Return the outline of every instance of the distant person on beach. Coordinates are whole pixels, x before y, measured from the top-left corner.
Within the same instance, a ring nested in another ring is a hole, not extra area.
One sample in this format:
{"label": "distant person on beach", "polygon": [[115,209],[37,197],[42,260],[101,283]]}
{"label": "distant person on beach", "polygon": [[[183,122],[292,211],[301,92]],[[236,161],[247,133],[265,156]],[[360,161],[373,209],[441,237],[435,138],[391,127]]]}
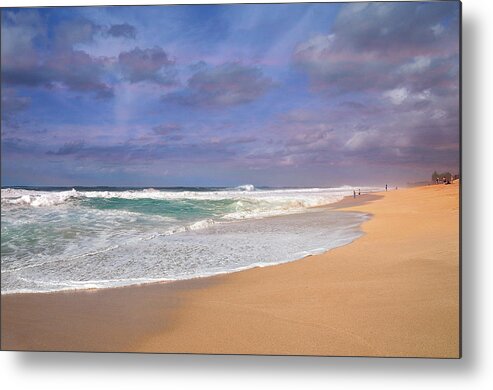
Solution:
{"label": "distant person on beach", "polygon": [[385,188],[386,192],[388,189],[388,185],[386,183]]}
{"label": "distant person on beach", "polygon": [[356,192],[357,191],[353,190],[353,198],[357,197],[356,196]]}
{"label": "distant person on beach", "polygon": [[358,195],[360,196],[361,195],[360,188],[358,191]]}

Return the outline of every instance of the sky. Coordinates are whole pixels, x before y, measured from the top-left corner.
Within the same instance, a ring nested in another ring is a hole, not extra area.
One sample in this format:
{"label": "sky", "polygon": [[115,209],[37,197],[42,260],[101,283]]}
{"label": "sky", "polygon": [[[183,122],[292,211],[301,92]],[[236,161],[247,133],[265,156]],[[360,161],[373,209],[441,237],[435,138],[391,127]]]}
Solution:
{"label": "sky", "polygon": [[434,170],[459,172],[459,42],[460,4],[454,1],[422,2],[160,6],[86,7],[1,9],[1,186],[26,185],[66,186],[81,185],[138,186],[232,186],[249,183],[258,186],[318,186],[403,184],[430,179]]}

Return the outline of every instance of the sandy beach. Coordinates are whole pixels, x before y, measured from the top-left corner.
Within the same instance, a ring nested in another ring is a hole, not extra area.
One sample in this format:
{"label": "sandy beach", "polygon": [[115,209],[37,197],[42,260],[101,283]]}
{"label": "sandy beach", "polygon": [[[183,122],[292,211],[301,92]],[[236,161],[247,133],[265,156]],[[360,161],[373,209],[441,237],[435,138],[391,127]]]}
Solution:
{"label": "sandy beach", "polygon": [[322,254],[285,264],[195,280],[98,290],[39,294],[3,295],[1,299],[1,349],[41,350],[114,351],[314,355],[424,357],[456,358],[460,356],[459,343],[459,183],[449,185],[437,185],[405,189],[345,200],[335,207],[372,214],[372,218],[363,224],[364,236],[350,244]]}

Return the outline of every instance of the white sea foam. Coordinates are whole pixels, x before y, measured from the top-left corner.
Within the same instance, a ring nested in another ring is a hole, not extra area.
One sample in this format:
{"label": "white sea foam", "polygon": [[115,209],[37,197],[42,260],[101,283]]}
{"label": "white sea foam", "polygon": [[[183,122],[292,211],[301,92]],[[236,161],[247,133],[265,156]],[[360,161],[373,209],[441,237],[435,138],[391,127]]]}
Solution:
{"label": "white sea foam", "polygon": [[[74,189],[70,191],[52,192],[9,188],[1,190],[1,199],[2,205],[9,205],[39,207],[46,207],[60,205],[78,199],[118,199],[137,200],[141,199],[162,200],[233,200],[237,202],[237,210],[228,214],[224,219],[233,219],[256,218],[267,216],[286,214],[306,208],[325,205],[339,201],[344,197],[352,194],[354,187],[345,186],[337,188],[280,189],[264,190],[256,190],[253,185],[244,185],[232,190],[210,191],[175,191],[157,190],[152,188],[141,190],[115,191],[78,191]],[[369,192],[379,190],[373,187],[361,187],[362,192]],[[246,202],[250,202],[247,207],[243,207]]]}
{"label": "white sea foam", "polygon": [[[21,189],[2,189],[2,293],[59,291],[69,289],[113,287],[159,281],[187,279],[276,264],[309,256],[350,242],[360,235],[359,226],[364,219],[362,215],[312,208],[335,202],[353,193],[353,186],[335,188],[285,189],[256,189],[251,187],[209,191],[178,191],[154,189],[114,191],[40,191]],[[141,199],[163,200],[167,202],[140,202]],[[368,192],[376,189],[362,187],[361,192]],[[118,198],[136,202],[118,202]],[[98,199],[111,201],[92,201]]]}
{"label": "white sea foam", "polygon": [[[240,222],[214,223],[207,229],[189,229],[181,234],[157,235],[150,241],[130,239],[136,233],[130,232],[119,239],[112,239],[119,244],[104,248],[101,236],[94,243],[82,241],[84,247],[90,245],[99,246],[99,250],[86,250],[79,256],[69,256],[63,252],[59,254],[48,254],[43,257],[46,261],[29,262],[26,267],[10,267],[10,272],[2,273],[2,293],[37,292],[114,287],[160,281],[180,280],[233,272],[256,267],[264,267],[303,258],[351,242],[362,234],[358,227],[366,217],[360,214],[314,209],[310,212],[267,219],[260,221],[250,219]],[[8,256],[2,256],[2,261],[8,260]]]}
{"label": "white sea foam", "polygon": [[242,185],[235,187],[235,190],[242,191],[254,191],[256,190],[254,185],[250,184],[244,184],[246,185]]}
{"label": "white sea foam", "polygon": [[52,192],[25,190],[8,189],[1,189],[1,205],[26,205],[36,207],[53,206],[63,204],[75,198],[80,198],[80,194],[74,189],[70,191]]}
{"label": "white sea foam", "polygon": [[187,225],[182,225],[173,227],[167,230],[162,233],[154,233],[148,236],[140,238],[141,240],[146,241],[154,239],[159,237],[168,236],[176,234],[204,229],[208,228],[218,223],[212,219],[203,219],[205,220],[200,220],[191,224]]}

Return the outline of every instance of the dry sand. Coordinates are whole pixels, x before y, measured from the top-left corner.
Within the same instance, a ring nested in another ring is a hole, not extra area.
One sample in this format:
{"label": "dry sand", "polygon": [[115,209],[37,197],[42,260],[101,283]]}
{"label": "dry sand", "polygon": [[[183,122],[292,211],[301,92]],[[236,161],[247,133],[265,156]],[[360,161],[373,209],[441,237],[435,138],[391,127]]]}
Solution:
{"label": "dry sand", "polygon": [[253,269],[232,274],[180,282],[100,290],[43,294],[2,295],[2,349],[69,350],[264,354],[372,356],[459,357],[459,183],[449,185],[428,186],[387,192],[380,197],[366,197],[368,202],[346,200],[337,207],[373,214],[373,218],[363,224],[364,236],[350,244],[325,253],[282,265]]}

